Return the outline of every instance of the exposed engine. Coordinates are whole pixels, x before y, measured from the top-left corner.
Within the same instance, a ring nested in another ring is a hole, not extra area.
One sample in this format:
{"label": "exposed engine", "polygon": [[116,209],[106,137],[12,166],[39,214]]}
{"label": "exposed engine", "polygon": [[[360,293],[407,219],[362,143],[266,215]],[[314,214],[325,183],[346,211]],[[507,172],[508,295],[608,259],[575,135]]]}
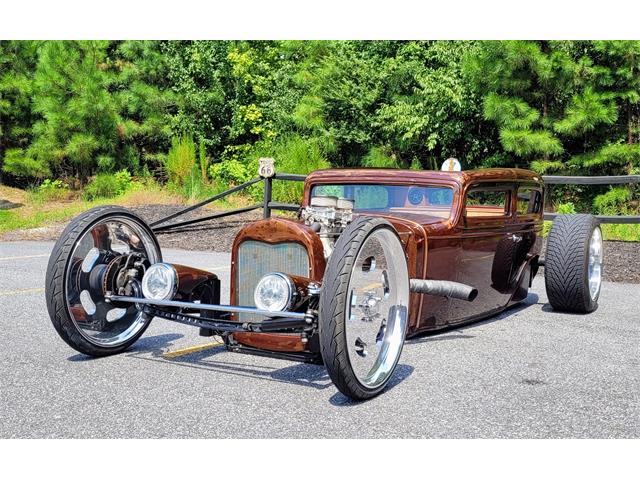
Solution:
{"label": "exposed engine", "polygon": [[325,258],[328,258],[332,252],[337,239],[344,229],[353,220],[353,210],[354,204],[353,200],[341,197],[329,196],[316,196],[311,198],[310,205],[303,210],[301,214],[302,220],[315,231],[318,233],[323,245]]}

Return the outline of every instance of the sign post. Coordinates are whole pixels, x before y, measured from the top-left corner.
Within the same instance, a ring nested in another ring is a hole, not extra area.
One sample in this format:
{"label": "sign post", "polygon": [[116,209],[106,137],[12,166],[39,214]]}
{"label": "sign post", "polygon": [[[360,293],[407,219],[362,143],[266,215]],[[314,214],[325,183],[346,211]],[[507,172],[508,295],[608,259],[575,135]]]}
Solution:
{"label": "sign post", "polygon": [[272,181],[275,174],[275,160],[272,158],[259,158],[258,175],[263,179],[264,183],[263,218],[270,218],[271,210],[269,205],[271,201],[272,193]]}

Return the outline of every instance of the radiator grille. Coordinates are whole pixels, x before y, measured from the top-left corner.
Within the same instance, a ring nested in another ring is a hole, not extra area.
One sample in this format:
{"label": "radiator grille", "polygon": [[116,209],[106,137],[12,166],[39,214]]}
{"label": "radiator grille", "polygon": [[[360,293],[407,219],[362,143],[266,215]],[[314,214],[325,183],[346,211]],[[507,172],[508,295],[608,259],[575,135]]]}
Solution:
{"label": "radiator grille", "polygon": [[[243,306],[255,306],[253,296],[255,287],[262,276],[270,272],[280,272],[303,276],[309,276],[309,260],[307,251],[302,245],[292,242],[273,244],[249,240],[240,244],[237,256],[237,276],[235,284],[237,304]],[[255,320],[256,315],[248,314],[238,314],[238,321],[248,321]]]}

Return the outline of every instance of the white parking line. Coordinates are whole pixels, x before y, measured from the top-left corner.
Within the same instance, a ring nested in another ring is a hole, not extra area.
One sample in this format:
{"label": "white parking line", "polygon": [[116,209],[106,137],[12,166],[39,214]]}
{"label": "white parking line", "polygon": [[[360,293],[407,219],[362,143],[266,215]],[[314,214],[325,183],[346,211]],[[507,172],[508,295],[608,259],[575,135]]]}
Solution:
{"label": "white parking line", "polygon": [[37,287],[39,288],[30,288],[11,290],[0,291],[0,296],[14,295],[18,294],[31,293],[36,293],[43,292],[45,289],[41,287]]}
{"label": "white parking line", "polygon": [[4,257],[0,257],[0,261],[5,260],[16,260],[34,258],[48,257],[50,255],[48,254],[39,254],[35,255],[31,255],[17,256]]}

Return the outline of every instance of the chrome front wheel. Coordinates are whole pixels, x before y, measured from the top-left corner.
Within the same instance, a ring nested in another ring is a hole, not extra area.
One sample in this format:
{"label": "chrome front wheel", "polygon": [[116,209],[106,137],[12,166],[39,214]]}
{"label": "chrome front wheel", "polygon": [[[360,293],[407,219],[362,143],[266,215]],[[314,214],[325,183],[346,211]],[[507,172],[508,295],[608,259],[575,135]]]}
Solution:
{"label": "chrome front wheel", "polygon": [[406,335],[408,322],[409,288],[408,269],[402,245],[393,227],[383,219],[367,217],[357,217],[344,231],[336,244],[325,273],[320,302],[320,341],[322,356],[331,378],[341,392],[349,397],[359,400],[370,398],[381,392],[390,380],[399,360]]}
{"label": "chrome front wheel", "polygon": [[153,233],[144,221],[125,209],[118,207],[100,207],[84,213],[71,222],[54,247],[47,270],[46,289],[47,304],[54,327],[66,342],[80,352],[96,356],[120,352],[136,341],[149,324],[150,318],[135,304],[113,304],[105,301],[105,293],[111,292],[121,295],[142,296],[140,284],[144,272],[151,264],[161,261],[160,249]]}
{"label": "chrome front wheel", "polygon": [[[385,228],[380,228],[371,233],[367,238],[360,249],[351,272],[345,309],[347,313],[345,327],[346,341],[349,360],[359,382],[366,387],[375,388],[387,380],[396,363],[403,345],[406,332],[407,317],[406,313],[409,296],[408,273],[401,246],[395,232]],[[400,261],[393,261],[400,255]]]}

